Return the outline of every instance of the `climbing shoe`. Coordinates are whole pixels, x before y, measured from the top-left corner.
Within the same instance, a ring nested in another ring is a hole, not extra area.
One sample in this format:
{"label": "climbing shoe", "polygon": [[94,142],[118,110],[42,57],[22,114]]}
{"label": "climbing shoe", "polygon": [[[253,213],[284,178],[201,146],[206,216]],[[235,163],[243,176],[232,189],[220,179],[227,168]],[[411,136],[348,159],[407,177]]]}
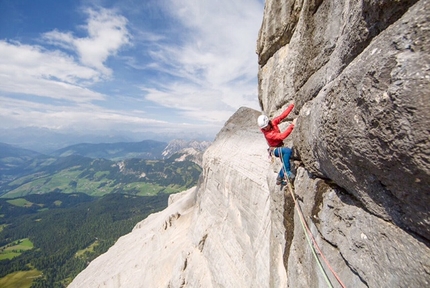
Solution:
{"label": "climbing shoe", "polygon": [[283,191],[287,185],[287,181],[284,180],[280,185],[280,191]]}
{"label": "climbing shoe", "polygon": [[279,177],[277,177],[276,181],[276,185],[279,185],[280,187],[281,192],[287,184],[287,180],[283,179]]}

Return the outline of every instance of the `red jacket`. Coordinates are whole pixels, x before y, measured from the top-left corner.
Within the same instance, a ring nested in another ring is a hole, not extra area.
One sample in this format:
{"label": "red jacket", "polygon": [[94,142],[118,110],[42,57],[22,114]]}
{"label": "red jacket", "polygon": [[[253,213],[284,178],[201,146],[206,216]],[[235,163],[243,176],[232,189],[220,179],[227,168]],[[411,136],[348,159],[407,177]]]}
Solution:
{"label": "red jacket", "polygon": [[280,116],[276,117],[270,121],[271,129],[269,130],[261,129],[266,139],[269,146],[272,147],[280,147],[284,145],[283,140],[290,135],[294,127],[294,124],[290,124],[288,128],[283,132],[281,133],[279,128],[278,125],[283,119],[285,119],[292,110],[294,108],[294,104],[290,104],[289,106]]}

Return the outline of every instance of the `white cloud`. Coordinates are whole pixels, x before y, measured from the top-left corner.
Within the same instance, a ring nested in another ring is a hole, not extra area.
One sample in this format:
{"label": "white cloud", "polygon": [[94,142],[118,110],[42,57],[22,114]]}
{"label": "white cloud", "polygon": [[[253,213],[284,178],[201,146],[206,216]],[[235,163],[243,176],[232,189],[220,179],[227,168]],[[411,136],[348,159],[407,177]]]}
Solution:
{"label": "white cloud", "polygon": [[0,91],[11,93],[25,94],[80,102],[85,101],[100,100],[105,97],[99,93],[84,88],[86,83],[92,83],[99,80],[99,73],[95,70],[75,63],[73,58],[65,54],[58,51],[48,51],[38,46],[25,45],[18,43],[11,43],[0,40],[0,76]]}
{"label": "white cloud", "polygon": [[77,52],[82,64],[96,69],[106,75],[111,75],[112,70],[105,66],[104,63],[108,57],[116,54],[120,48],[130,43],[130,36],[127,27],[127,19],[111,10],[101,8],[100,10],[87,9],[86,12],[88,16],[87,24],[83,28],[88,32],[88,37],[81,38],[73,36],[70,32],[62,32],[55,30],[44,34],[44,38],[52,44],[54,44],[71,49]]}
{"label": "white cloud", "polygon": [[261,24],[262,14],[261,2],[244,0],[230,1],[226,0],[216,1],[171,0],[168,7],[171,13],[192,31],[188,34],[189,38],[174,57],[179,57],[179,62],[184,64],[192,70],[199,72],[203,69],[203,76],[206,81],[213,84],[224,84],[238,77],[256,77],[257,67],[257,57],[255,52],[258,30]]}
{"label": "white cloud", "polygon": [[159,84],[158,89],[141,87],[147,94],[145,98],[167,107],[174,107],[181,110],[184,115],[206,121],[222,123],[237,109],[241,106],[247,106],[258,110],[257,83],[257,77],[258,69],[255,48],[262,17],[262,3],[258,1],[205,1],[183,0],[172,0],[163,2],[167,11],[185,27],[181,44],[160,45],[151,54],[158,64],[159,72],[168,73],[176,79],[170,83]]}
{"label": "white cloud", "polygon": [[233,114],[235,110],[241,106],[251,107],[255,106],[254,99],[255,95],[254,87],[247,85],[240,85],[240,83],[231,87],[227,85],[224,86],[220,85],[215,89],[203,88],[195,85],[178,82],[174,83],[166,83],[166,85],[157,89],[147,89],[143,88],[146,92],[146,99],[157,103],[166,107],[173,108],[183,112],[179,113],[187,118],[196,119],[202,122],[212,122],[222,126],[226,120]]}
{"label": "white cloud", "polygon": [[[102,8],[81,10],[88,16],[85,25],[79,26],[80,32],[52,30],[44,34],[38,45],[30,45],[19,42],[0,40],[0,119],[1,127],[35,126],[56,129],[66,129],[100,131],[115,129],[123,131],[144,131],[165,132],[184,131],[216,133],[232,113],[242,105],[258,109],[257,86],[257,57],[254,51],[263,12],[263,4],[260,0],[212,1],[182,0],[160,0],[148,2],[132,1],[136,7],[126,1],[120,3],[129,9],[126,18],[117,11]],[[154,15],[148,15],[150,23],[137,18],[142,17],[141,13],[131,14],[134,10],[145,11],[153,5],[163,5],[164,11],[153,7]],[[137,97],[134,85],[139,85],[146,95],[139,103],[135,103]],[[96,106],[101,99],[108,109]],[[171,35],[165,30],[173,26],[175,30]],[[153,115],[167,121],[150,119],[149,115]],[[147,105],[148,99],[153,102],[154,110]],[[127,101],[120,101],[118,97],[129,97]],[[114,91],[119,95],[112,95],[106,91]],[[162,28],[157,27],[159,23],[163,24]]]}
{"label": "white cloud", "polygon": [[56,99],[64,99],[74,102],[89,102],[95,100],[102,100],[106,97],[102,94],[89,89],[89,85],[100,81],[111,74],[111,69],[105,67],[104,63],[108,57],[116,54],[120,48],[129,43],[130,37],[126,28],[127,20],[122,16],[116,14],[112,10],[102,9],[96,11],[90,9],[86,10],[88,17],[88,23],[84,27],[88,33],[88,37],[80,38],[73,36],[71,32],[62,33],[56,30],[44,34],[43,38],[51,44],[55,44],[62,48],[70,49],[79,55],[80,63],[72,56],[58,50],[48,50],[40,46],[22,44],[18,42],[8,42],[0,39],[0,84],[0,91],[11,93],[33,95]]}
{"label": "white cloud", "polygon": [[52,132],[73,133],[99,135],[110,135],[113,133],[121,133],[132,136],[138,139],[147,139],[148,135],[157,135],[166,141],[172,138],[182,138],[189,139],[203,137],[210,140],[220,128],[216,125],[210,125],[201,122],[187,123],[176,122],[172,123],[164,120],[156,120],[150,117],[143,112],[138,110],[131,111],[104,109],[87,103],[76,106],[58,106],[47,104],[36,103],[28,101],[5,98],[0,96],[0,121],[2,129],[11,129],[21,127],[31,127],[44,128],[48,129]]}
{"label": "white cloud", "polygon": [[27,126],[42,127],[52,129],[58,129],[95,130],[104,131],[112,129],[113,126],[119,128],[127,125],[134,130],[143,127],[152,127],[156,129],[170,124],[165,121],[156,120],[146,117],[143,113],[136,111],[133,112],[127,111],[104,109],[88,103],[74,106],[66,106],[37,103],[29,101],[0,97],[1,106],[0,107],[0,116],[3,128],[13,128]]}

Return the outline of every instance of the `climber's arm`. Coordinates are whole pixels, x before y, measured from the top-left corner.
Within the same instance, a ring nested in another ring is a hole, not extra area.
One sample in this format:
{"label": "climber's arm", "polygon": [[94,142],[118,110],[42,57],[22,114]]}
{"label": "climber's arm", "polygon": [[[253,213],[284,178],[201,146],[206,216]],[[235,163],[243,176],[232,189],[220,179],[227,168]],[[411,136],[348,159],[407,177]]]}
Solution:
{"label": "climber's arm", "polygon": [[293,130],[295,125],[294,124],[290,124],[287,129],[283,132],[279,134],[282,139],[283,140],[289,136]]}
{"label": "climber's arm", "polygon": [[288,107],[280,116],[276,117],[272,120],[272,122],[274,125],[278,125],[281,121],[285,119],[292,110],[294,108],[294,104],[290,104]]}

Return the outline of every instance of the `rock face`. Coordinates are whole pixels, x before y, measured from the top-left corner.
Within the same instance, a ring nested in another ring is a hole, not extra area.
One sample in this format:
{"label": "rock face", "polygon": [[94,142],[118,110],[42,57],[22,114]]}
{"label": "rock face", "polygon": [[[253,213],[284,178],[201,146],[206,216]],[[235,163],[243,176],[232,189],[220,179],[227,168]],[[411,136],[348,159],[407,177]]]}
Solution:
{"label": "rock face", "polygon": [[[281,167],[279,162],[272,163],[267,158],[265,139],[256,126],[256,119],[260,112],[245,108],[239,109],[227,122],[203,156],[203,173],[196,188],[171,197],[169,207],[139,223],[131,233],[122,237],[109,251],[96,259],[74,279],[69,287],[329,287],[328,281],[335,287],[368,287],[429,287],[430,281],[430,0],[411,1],[371,0],[356,1],[314,0],[267,0],[257,47],[259,58],[259,100],[263,111],[270,116],[279,115],[293,100],[296,105],[291,116],[298,119],[296,127],[286,144],[295,146],[296,168],[295,190],[293,196],[275,185],[276,172]],[[316,256],[322,264],[318,264],[306,239],[311,235],[302,227],[301,214],[320,250]],[[289,123],[282,123],[284,129]]]}
{"label": "rock face", "polygon": [[283,218],[283,192],[278,189],[273,193],[269,191],[269,184],[274,185],[275,175],[267,158],[266,143],[260,132],[255,125],[255,119],[260,115],[258,111],[242,108],[234,114],[205,153],[203,164],[203,173],[197,188],[171,196],[169,206],[166,210],[152,215],[137,225],[131,233],[119,239],[109,251],[96,259],[76,277],[69,287],[270,287],[286,287],[286,274],[283,262],[285,244]]}
{"label": "rock face", "polygon": [[[266,1],[265,15],[258,43],[260,69],[259,74],[259,97],[262,108],[269,115],[278,114],[291,101],[295,101],[298,124],[293,134],[293,142],[302,165],[296,180],[296,193],[303,198],[302,206],[324,251],[328,254],[347,287],[423,287],[429,285],[430,249],[430,118],[430,1],[367,1],[310,1]],[[297,219],[294,220],[294,235],[288,258],[287,272],[289,287],[308,287],[325,286],[315,262],[305,248]],[[289,20],[279,22],[279,13]]]}

